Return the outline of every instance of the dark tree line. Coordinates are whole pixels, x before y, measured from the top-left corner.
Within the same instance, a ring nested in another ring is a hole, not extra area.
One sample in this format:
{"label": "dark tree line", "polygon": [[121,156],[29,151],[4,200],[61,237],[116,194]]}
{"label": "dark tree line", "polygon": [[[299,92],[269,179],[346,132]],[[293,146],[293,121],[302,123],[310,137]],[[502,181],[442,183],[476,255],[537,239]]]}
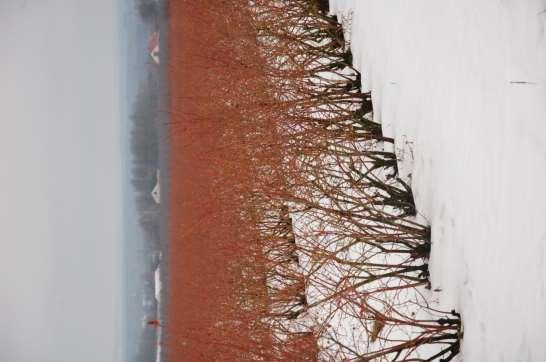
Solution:
{"label": "dark tree line", "polygon": [[[156,183],[156,171],[159,166],[159,134],[157,117],[158,113],[158,92],[151,76],[147,80],[140,83],[131,114],[130,148],[132,161],[131,174],[131,183],[134,188],[138,222],[144,234],[145,244],[144,257],[150,257],[160,249],[160,209],[151,196],[151,192]],[[138,338],[140,342],[135,359],[137,361],[151,361],[155,359],[157,337],[155,328],[144,328]],[[144,283],[146,298],[153,298],[154,292],[153,284]],[[148,281],[153,279],[153,272],[154,266],[142,275],[142,279]],[[153,313],[147,318],[155,318],[155,309],[144,313]]]}
{"label": "dark tree line", "polygon": [[159,235],[159,207],[152,198],[151,192],[156,183],[156,171],[159,166],[159,134],[157,121],[158,109],[158,96],[152,87],[150,87],[148,82],[143,82],[140,86],[133,108],[131,117],[132,127],[130,134],[130,148],[132,156],[131,181],[136,193],[136,203],[139,221],[147,240],[152,243],[158,243]]}
{"label": "dark tree line", "polygon": [[158,1],[154,0],[137,0],[137,9],[139,14],[144,21],[148,23],[155,24],[157,20],[159,13],[159,5]]}

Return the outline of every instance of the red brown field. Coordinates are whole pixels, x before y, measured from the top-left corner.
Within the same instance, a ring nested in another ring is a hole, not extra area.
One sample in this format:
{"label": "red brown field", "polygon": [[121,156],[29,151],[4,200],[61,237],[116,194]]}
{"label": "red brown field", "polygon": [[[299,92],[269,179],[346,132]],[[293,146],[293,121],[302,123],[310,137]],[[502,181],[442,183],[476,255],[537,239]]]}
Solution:
{"label": "red brown field", "polygon": [[374,121],[371,94],[361,92],[360,73],[352,67],[352,57],[337,19],[327,14],[324,0],[256,0],[251,7],[247,1],[203,0],[170,0],[169,58],[171,174],[168,320],[165,333],[168,359],[175,361],[237,361],[404,360],[419,354],[422,346],[437,344],[431,359],[445,357],[450,360],[459,352],[460,316],[430,309],[422,290],[429,287],[428,260],[430,250],[429,227],[416,219],[412,192],[407,183],[397,176],[396,155],[384,148],[395,141],[382,135],[381,124]]}
{"label": "red brown field", "polygon": [[[220,8],[226,7],[223,1],[170,1],[170,66],[171,122],[170,139],[172,150],[170,167],[172,178],[170,221],[170,308],[167,326],[167,348],[170,359],[174,361],[233,360],[233,355],[248,349],[248,331],[244,325],[237,328],[218,328],[217,322],[225,319],[225,314],[230,312],[230,300],[233,296],[234,278],[228,267],[236,255],[225,250],[228,241],[238,239],[238,224],[230,224],[229,218],[233,216],[227,211],[218,195],[229,190],[230,184],[226,183],[223,190],[218,190],[216,180],[221,177],[218,162],[229,149],[220,147],[218,140],[222,130],[219,126],[219,119],[210,113],[210,102],[211,90],[224,85],[214,82],[211,72],[219,71],[210,60],[218,57],[218,38],[215,12],[209,10],[208,5]],[[243,164],[240,175],[244,175]]]}

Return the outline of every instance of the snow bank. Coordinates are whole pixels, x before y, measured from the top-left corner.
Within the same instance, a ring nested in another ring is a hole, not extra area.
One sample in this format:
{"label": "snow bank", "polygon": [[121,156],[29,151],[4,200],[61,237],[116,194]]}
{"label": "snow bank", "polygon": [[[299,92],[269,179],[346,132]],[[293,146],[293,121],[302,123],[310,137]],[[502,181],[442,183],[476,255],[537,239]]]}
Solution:
{"label": "snow bank", "polygon": [[465,330],[461,359],[468,361],[546,361],[546,262],[546,190],[543,186],[546,178],[546,50],[545,34],[546,2],[537,0],[517,1],[427,1],[331,0],[332,11],[341,15],[352,11],[351,39],[355,67],[362,71],[363,90],[372,90],[376,120],[381,121],[385,131],[396,138],[406,176],[411,179],[418,209],[432,225],[431,279],[443,308],[455,307],[462,312]]}
{"label": "snow bank", "polygon": [[159,305],[161,301],[161,293],[162,285],[161,278],[160,267],[157,267],[154,273],[154,283],[155,293],[155,297],[158,303]]}
{"label": "snow bank", "polygon": [[[160,316],[160,309],[162,308],[161,301],[162,282],[161,281],[161,271],[159,265],[154,272],[154,278],[155,298],[157,301],[158,307],[158,319]],[[162,354],[162,327],[161,325],[157,327],[156,357],[155,362],[160,362]]]}

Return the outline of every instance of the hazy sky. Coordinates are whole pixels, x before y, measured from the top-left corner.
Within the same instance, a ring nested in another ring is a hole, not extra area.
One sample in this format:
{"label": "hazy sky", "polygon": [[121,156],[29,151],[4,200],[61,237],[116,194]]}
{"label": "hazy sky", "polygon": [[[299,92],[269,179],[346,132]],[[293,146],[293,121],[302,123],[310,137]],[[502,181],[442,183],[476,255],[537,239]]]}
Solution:
{"label": "hazy sky", "polygon": [[118,361],[122,356],[122,287],[121,283],[122,237],[120,130],[119,20],[117,0],[0,0],[0,43],[2,48],[0,62],[0,183],[1,197],[0,214],[1,236],[0,291],[0,361],[80,361]]}

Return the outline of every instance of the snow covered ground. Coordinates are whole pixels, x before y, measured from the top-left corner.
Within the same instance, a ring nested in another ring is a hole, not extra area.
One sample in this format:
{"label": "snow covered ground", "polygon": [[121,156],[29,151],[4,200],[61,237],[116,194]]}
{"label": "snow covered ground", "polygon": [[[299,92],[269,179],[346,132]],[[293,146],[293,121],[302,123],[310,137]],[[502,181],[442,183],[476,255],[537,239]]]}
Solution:
{"label": "snow covered ground", "polygon": [[[158,266],[154,272],[154,278],[155,298],[157,302],[158,306],[158,310],[157,315],[159,321],[161,316],[160,311],[162,307],[161,302],[162,289],[161,272],[161,268]],[[158,362],[162,361],[162,346],[163,342],[162,333],[162,327],[160,324],[157,328],[157,334],[156,357],[155,361]]]}
{"label": "snow covered ground", "polygon": [[459,0],[455,1],[395,0],[331,0],[331,11],[340,14],[353,13],[350,26],[354,65],[363,72],[363,88],[373,92],[376,119],[382,122],[386,133],[394,136],[403,157],[404,169],[410,173],[418,210],[431,223],[433,246],[431,260],[432,287],[442,289],[438,296],[445,309],[455,308],[462,313],[465,330],[461,361],[546,361],[546,145],[546,0]]}

